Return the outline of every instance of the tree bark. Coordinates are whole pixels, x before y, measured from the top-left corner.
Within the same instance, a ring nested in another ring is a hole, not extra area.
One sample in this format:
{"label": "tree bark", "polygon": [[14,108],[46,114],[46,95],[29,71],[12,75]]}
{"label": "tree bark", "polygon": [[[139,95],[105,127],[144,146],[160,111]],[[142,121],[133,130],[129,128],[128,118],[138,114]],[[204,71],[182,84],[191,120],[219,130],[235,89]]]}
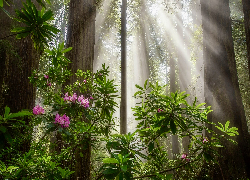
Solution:
{"label": "tree bark", "polygon": [[[36,90],[27,78],[31,76],[33,70],[38,68],[38,54],[33,45],[31,38],[29,37],[19,40],[15,39],[15,36],[9,36],[11,33],[11,28],[12,30],[14,25],[19,26],[21,25],[17,24],[0,9],[0,24],[3,26],[0,30],[0,67],[0,110],[2,115],[5,106],[10,107],[11,112],[17,112],[23,109],[31,109],[35,106]],[[9,6],[3,7],[10,13],[11,17],[15,15],[15,9],[19,9],[23,6],[20,0],[16,0]],[[20,146],[20,151],[24,152],[28,151],[30,146],[31,140],[27,140],[25,143]],[[31,119],[25,118],[26,125],[28,125]],[[23,130],[20,130],[24,133],[30,133]],[[4,38],[8,36],[8,38]]]}
{"label": "tree bark", "polygon": [[248,68],[249,70],[249,80],[250,78],[250,1],[248,0],[242,0],[243,7],[244,19],[244,23],[246,36],[247,50]]}
{"label": "tree bark", "polygon": [[122,134],[126,134],[127,132],[127,85],[126,70],[127,62],[126,58],[127,54],[126,39],[126,16],[127,4],[127,0],[122,0],[121,19],[121,96],[120,115],[120,133]]}
{"label": "tree bark", "polygon": [[[88,70],[93,71],[94,50],[95,38],[95,21],[96,11],[95,0],[71,0],[69,4],[68,31],[67,29],[67,47],[74,47],[71,51],[67,53],[67,58],[69,58],[72,62],[70,67],[74,75],[77,71],[78,68],[84,71]],[[90,180],[92,175],[90,174],[91,168],[90,160],[91,156],[91,147],[89,137],[84,137],[84,144],[82,144],[76,149],[75,156],[76,160],[75,173],[75,179]],[[76,77],[77,76],[73,75],[68,83],[73,83],[76,81]],[[86,121],[86,118],[83,117],[83,120]]]}
{"label": "tree bark", "polygon": [[[250,163],[249,148],[249,134],[247,128],[247,124],[239,88],[235,59],[230,15],[229,0],[201,0],[202,21],[203,27],[203,45],[205,73],[205,99],[207,106],[212,106],[213,112],[208,115],[208,120],[215,123],[220,122],[224,124],[226,121],[230,120],[230,126],[234,126],[238,128],[239,135],[235,139],[238,143],[238,147],[227,141],[223,142],[225,147],[220,150],[219,165],[220,163],[221,170],[215,169],[212,174],[214,179],[222,178],[229,179],[245,178],[250,176],[250,171],[249,167]],[[209,137],[211,135],[207,134],[205,135]],[[213,128],[210,125],[209,128]]]}

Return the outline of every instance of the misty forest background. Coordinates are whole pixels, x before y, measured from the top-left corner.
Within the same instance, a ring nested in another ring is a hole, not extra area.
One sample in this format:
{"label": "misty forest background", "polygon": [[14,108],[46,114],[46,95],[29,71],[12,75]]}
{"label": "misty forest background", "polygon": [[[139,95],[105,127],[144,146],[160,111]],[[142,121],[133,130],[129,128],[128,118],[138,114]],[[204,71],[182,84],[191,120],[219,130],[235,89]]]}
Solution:
{"label": "misty forest background", "polygon": [[[31,111],[38,104],[44,107],[45,111],[53,108],[45,104],[44,95],[41,89],[33,86],[30,82],[33,70],[38,69],[40,74],[44,75],[51,73],[50,69],[53,65],[52,61],[45,56],[44,49],[52,49],[59,46],[72,47],[71,51],[65,53],[65,57],[71,61],[68,67],[74,75],[78,70],[96,72],[102,68],[102,63],[109,67],[109,79],[114,80],[118,93],[114,101],[118,104],[113,115],[116,125],[111,134],[119,133],[124,134],[135,131],[138,123],[135,119],[133,108],[140,101],[132,97],[138,89],[135,85],[143,87],[146,80],[154,85],[157,81],[160,87],[166,85],[162,91],[165,95],[184,91],[189,95],[186,100],[191,105],[196,98],[197,103],[206,103],[205,107],[211,106],[212,112],[208,114],[207,118],[209,122],[226,124],[230,120],[230,126],[237,127],[239,135],[232,137],[238,145],[223,141],[224,146],[217,151],[219,159],[211,164],[204,160],[202,164],[197,164],[196,171],[193,165],[186,169],[181,166],[165,171],[163,165],[159,165],[158,169],[152,174],[151,170],[157,166],[145,166],[143,172],[137,173],[138,179],[223,179],[250,178],[250,59],[250,0],[60,0],[32,1],[39,11],[44,7],[55,15],[47,23],[60,30],[52,39],[45,37],[45,46],[38,46],[29,33],[26,38],[17,39],[18,32],[10,31],[21,25],[15,19],[16,15],[15,10],[21,10],[23,5],[21,0],[4,0],[0,12],[0,113],[2,121],[0,125],[2,146],[0,176],[16,179],[29,179],[37,176],[33,175],[27,176],[30,168],[39,163],[32,160],[25,164],[23,159],[32,157],[29,153],[32,146],[32,142],[45,141],[45,130],[36,125],[28,130],[23,127],[19,130],[15,129],[14,134],[6,135],[6,123],[3,119],[7,105],[12,113],[17,113],[25,109]],[[48,167],[52,169],[60,165],[57,175],[45,176],[51,173],[47,168],[40,177],[64,179],[96,179],[109,178],[102,169],[96,170],[102,166],[101,157],[106,157],[105,152],[94,148],[85,148],[79,156],[74,157],[82,160],[69,168],[69,163],[61,159],[64,152],[70,152],[69,146],[59,144],[54,150],[45,152],[62,154],[51,158],[57,158],[57,165]],[[171,162],[177,160],[184,153],[189,154],[190,136],[182,137],[170,133],[158,140]],[[62,137],[54,132],[49,135],[47,141],[40,144],[39,148],[45,147],[48,151],[51,142],[57,141],[63,143]],[[121,167],[118,175],[110,178],[131,179],[136,178],[126,174],[128,165]],[[65,84],[60,85],[53,83],[49,86],[56,92],[65,87]],[[209,133],[203,129],[201,136],[211,139]],[[76,77],[72,76],[66,83],[76,82]],[[18,135],[29,136],[21,142]],[[27,126],[31,118],[23,117]],[[216,131],[212,124],[206,124],[208,128]],[[125,176],[119,176],[123,171]],[[51,162],[47,159],[44,164]],[[100,147],[105,145],[100,142]],[[13,146],[16,142],[20,145]],[[84,174],[80,171],[89,172]],[[8,125],[9,129],[14,128]],[[84,159],[85,155],[89,157]]]}

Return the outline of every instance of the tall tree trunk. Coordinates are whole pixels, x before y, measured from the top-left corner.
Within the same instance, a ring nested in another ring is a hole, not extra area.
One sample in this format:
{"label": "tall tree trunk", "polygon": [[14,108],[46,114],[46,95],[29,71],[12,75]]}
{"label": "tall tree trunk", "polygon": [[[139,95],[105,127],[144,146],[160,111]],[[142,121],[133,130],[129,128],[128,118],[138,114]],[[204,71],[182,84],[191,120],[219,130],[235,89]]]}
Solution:
{"label": "tall tree trunk", "polygon": [[[176,72],[175,74],[176,68],[176,63],[174,57],[171,56],[170,59],[170,94],[171,92],[175,93],[177,89],[176,86]],[[176,159],[176,154],[177,156],[180,152],[179,148],[178,135],[172,135],[172,147],[173,159]]]}
{"label": "tall tree trunk", "polygon": [[[193,55],[195,57],[192,57],[196,60],[195,67],[195,77],[197,77],[197,79],[195,83],[195,95],[197,98],[198,103],[203,103],[204,101],[204,70],[203,53],[201,39],[202,41],[202,34],[195,39],[195,44],[193,44],[193,47],[195,47]],[[197,36],[197,35],[201,29],[200,28],[202,23],[201,18],[201,13],[200,0],[194,0],[192,6],[192,13],[194,29],[193,32],[193,37]]]}
{"label": "tall tree trunk", "polygon": [[[2,115],[5,106],[10,107],[11,112],[17,112],[23,109],[31,109],[35,106],[36,90],[33,86],[29,81],[28,77],[30,77],[33,70],[38,68],[38,54],[33,45],[31,38],[28,36],[27,38],[19,40],[15,39],[15,36],[10,36],[11,32],[10,31],[15,23],[12,19],[5,14],[1,9],[0,11],[0,24],[2,25],[0,31],[0,96],[0,110]],[[20,9],[22,5],[21,1],[15,0],[10,6],[6,6],[5,8],[13,17],[15,14],[15,9]],[[20,151],[25,152],[29,150],[31,139],[26,141],[20,147]],[[25,121],[26,125],[29,124],[30,119],[26,118]],[[28,132],[23,131],[24,134]],[[20,26],[19,24],[16,26]],[[8,36],[10,37],[4,38]]]}
{"label": "tall tree trunk", "polygon": [[121,96],[120,115],[120,133],[122,134],[126,134],[127,132],[127,88],[126,67],[127,66],[126,59],[127,54],[126,39],[126,16],[127,4],[127,0],[122,0],[121,19]]}
{"label": "tall tree trunk", "polygon": [[[67,57],[72,61],[71,65],[71,69],[73,74],[79,69],[86,71],[88,70],[93,71],[94,50],[95,38],[95,21],[96,11],[95,0],[71,0],[69,4],[68,30],[67,33],[67,47],[74,47],[71,51],[67,53]],[[75,156],[76,160],[75,175],[75,179],[90,180],[92,175],[90,174],[91,168],[90,160],[91,156],[90,135],[85,138],[84,142],[81,146],[76,149]],[[76,81],[76,76],[72,76],[70,80],[71,84]],[[86,117],[83,117],[83,120],[86,121]]]}
{"label": "tall tree trunk", "polygon": [[224,123],[228,120],[230,120],[232,126],[238,127],[239,136],[234,139],[238,142],[238,147],[229,142],[223,142],[225,147],[220,150],[220,155],[219,162],[221,170],[216,169],[213,173],[213,179],[217,179],[221,178],[228,179],[247,178],[244,176],[250,177],[250,172],[249,137],[242,99],[240,93],[236,67],[233,43],[232,33],[229,4],[229,0],[201,0],[201,8],[202,14],[204,55],[205,77],[205,100],[208,106],[212,106],[213,112],[208,115],[208,120],[215,123],[219,122]]}
{"label": "tall tree trunk", "polygon": [[248,65],[249,73],[249,80],[250,78],[250,1],[248,0],[242,0],[243,7],[244,19],[244,23],[246,36],[247,50]]}

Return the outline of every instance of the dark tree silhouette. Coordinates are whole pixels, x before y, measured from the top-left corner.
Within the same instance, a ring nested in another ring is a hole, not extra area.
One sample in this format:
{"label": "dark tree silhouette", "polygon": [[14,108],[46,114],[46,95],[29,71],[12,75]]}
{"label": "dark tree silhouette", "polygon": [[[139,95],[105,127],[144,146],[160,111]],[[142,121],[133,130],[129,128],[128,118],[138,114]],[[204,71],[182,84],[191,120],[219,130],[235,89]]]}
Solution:
{"label": "dark tree silhouette", "polygon": [[[72,61],[71,65],[71,69],[73,74],[79,69],[86,71],[88,70],[93,71],[94,50],[95,38],[95,21],[96,11],[95,0],[71,0],[69,4],[69,16],[68,20],[67,41],[67,47],[74,47],[71,51],[67,53],[67,57]],[[91,168],[90,160],[91,156],[90,135],[84,142],[85,144],[77,148],[75,154],[76,163],[75,172],[75,179],[90,180],[91,176],[90,172]],[[76,76],[71,76],[70,83],[76,82]],[[86,118],[83,117],[83,121],[86,121]]]}
{"label": "dark tree silhouette", "polygon": [[205,73],[205,99],[207,106],[212,106],[213,112],[208,115],[208,120],[215,123],[218,122],[224,123],[229,120],[230,120],[232,126],[238,127],[239,136],[234,139],[238,142],[237,146],[225,141],[224,145],[225,147],[220,149],[220,156],[219,160],[220,168],[215,169],[213,173],[213,179],[217,179],[221,178],[228,179],[245,178],[247,172],[248,179],[250,175],[249,163],[250,165],[249,146],[249,134],[247,128],[247,124],[239,88],[235,59],[230,15],[229,0],[201,0],[202,21],[203,27],[203,45]]}
{"label": "dark tree silhouette", "polygon": [[[0,22],[1,26],[0,33],[0,107],[1,111],[5,109],[3,108],[6,106],[10,107],[11,112],[17,112],[23,109],[31,109],[35,106],[36,90],[30,82],[28,77],[30,77],[33,70],[38,68],[38,54],[33,45],[31,38],[29,37],[20,40],[15,38],[15,35],[11,35],[11,31],[16,22],[12,19],[2,10],[0,10]],[[5,9],[9,12],[11,16],[15,16],[15,9],[22,9],[22,2],[19,0],[15,0],[11,6],[5,6]],[[30,144],[29,140],[20,146],[20,150],[25,152],[29,150]],[[26,124],[28,124],[30,120],[27,118],[25,118]],[[1,115],[4,112],[0,112]]]}

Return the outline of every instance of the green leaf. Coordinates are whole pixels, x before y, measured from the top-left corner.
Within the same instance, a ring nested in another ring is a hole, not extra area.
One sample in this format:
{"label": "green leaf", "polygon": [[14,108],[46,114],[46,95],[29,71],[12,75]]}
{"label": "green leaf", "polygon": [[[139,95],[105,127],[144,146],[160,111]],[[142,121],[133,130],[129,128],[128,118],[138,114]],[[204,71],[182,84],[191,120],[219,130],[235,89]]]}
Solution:
{"label": "green leaf", "polygon": [[1,130],[4,134],[7,130],[7,128],[3,126],[0,126],[0,132]]}
{"label": "green leaf", "polygon": [[50,0],[46,0],[46,1],[50,6],[51,4]]}
{"label": "green leaf", "polygon": [[33,114],[31,112],[24,110],[17,113],[14,113],[10,114],[8,118],[10,119],[13,118],[27,116],[32,116]]}
{"label": "green leaf", "polygon": [[232,132],[234,135],[232,136],[238,135],[240,134],[236,131],[238,131],[238,128],[234,127],[231,128],[230,127],[227,131],[227,132],[229,136]]}
{"label": "green leaf", "polygon": [[0,0],[0,7],[3,7],[3,0]]}
{"label": "green leaf", "polygon": [[151,153],[154,148],[154,142],[152,140],[149,144],[148,151],[149,149],[149,153],[150,151]]}
{"label": "green leaf", "polygon": [[61,52],[61,53],[65,53],[72,50],[72,47],[70,47],[66,49]]}
{"label": "green leaf", "polygon": [[23,33],[17,34],[16,39],[21,39],[27,37],[30,33],[31,32],[27,32]]}
{"label": "green leaf", "polygon": [[117,159],[113,158],[104,158],[103,161],[103,163],[114,163],[118,164],[119,162]]}
{"label": "green leaf", "polygon": [[215,125],[216,128],[223,132],[224,132],[224,129],[220,128],[222,127],[216,126]]}
{"label": "green leaf", "polygon": [[6,165],[4,164],[5,163],[0,160],[0,170],[1,172],[5,172],[6,170]]}
{"label": "green leaf", "polygon": [[144,84],[144,89],[146,89],[147,85],[148,79],[147,79]]}
{"label": "green leaf", "polygon": [[137,84],[136,83],[135,87],[141,90],[143,90],[143,88]]}
{"label": "green leaf", "polygon": [[6,106],[5,108],[5,112],[4,117],[7,118],[10,112],[10,108]]}
{"label": "green leaf", "polygon": [[14,19],[13,18],[9,12],[4,8],[1,8],[10,19]]}
{"label": "green leaf", "polygon": [[174,121],[172,119],[170,122],[170,128],[173,134],[177,133],[176,132],[176,125]]}
{"label": "green leaf", "polygon": [[40,0],[35,0],[43,7],[45,7],[45,4]]}
{"label": "green leaf", "polygon": [[231,122],[227,121],[225,125],[225,130],[226,132],[229,126],[229,123]]}
{"label": "green leaf", "polygon": [[17,27],[12,30],[10,31],[13,32],[22,32],[26,30],[26,27]]}
{"label": "green leaf", "polygon": [[19,168],[20,167],[10,166],[7,168],[8,172],[9,170],[11,174],[12,172],[12,171]]}
{"label": "green leaf", "polygon": [[121,170],[124,172],[128,171],[127,170],[127,165],[123,165],[122,167],[121,165]]}
{"label": "green leaf", "polygon": [[42,17],[42,19],[44,22],[52,18],[50,17],[53,17],[53,11],[51,10],[47,11]]}
{"label": "green leaf", "polygon": [[207,103],[202,103],[198,105],[194,108],[197,109],[202,106],[206,104]]}

